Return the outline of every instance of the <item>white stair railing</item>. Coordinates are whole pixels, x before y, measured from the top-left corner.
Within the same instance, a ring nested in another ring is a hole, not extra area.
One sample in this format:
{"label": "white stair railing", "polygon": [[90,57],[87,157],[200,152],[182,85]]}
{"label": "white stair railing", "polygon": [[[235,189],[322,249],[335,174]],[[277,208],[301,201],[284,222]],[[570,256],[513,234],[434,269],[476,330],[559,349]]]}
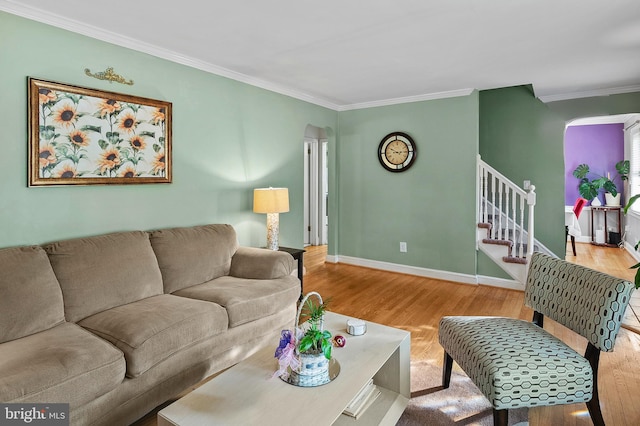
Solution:
{"label": "white stair railing", "polygon": [[535,186],[531,185],[527,191],[521,188],[485,162],[478,155],[477,162],[478,177],[477,196],[477,222],[485,224],[491,223],[488,239],[496,241],[509,240],[513,241],[512,257],[530,258],[534,248],[534,209],[536,201]]}

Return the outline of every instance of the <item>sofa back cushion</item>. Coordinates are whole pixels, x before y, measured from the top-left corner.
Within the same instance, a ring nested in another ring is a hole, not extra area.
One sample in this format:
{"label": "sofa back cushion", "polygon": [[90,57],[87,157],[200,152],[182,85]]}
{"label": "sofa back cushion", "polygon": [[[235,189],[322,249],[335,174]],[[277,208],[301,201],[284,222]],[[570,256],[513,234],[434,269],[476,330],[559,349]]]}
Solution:
{"label": "sofa back cushion", "polygon": [[238,247],[237,237],[234,229],[231,225],[223,224],[213,224],[200,226],[165,229],[151,232],[150,240],[157,257],[163,279],[165,293],[170,293],[194,285],[203,283],[229,274],[231,259]]}
{"label": "sofa back cushion", "polygon": [[0,250],[0,344],[52,328],[65,321],[62,294],[61,289],[44,250],[39,246],[8,248]]}
{"label": "sofa back cushion", "polygon": [[44,246],[62,289],[66,319],[75,322],[99,312],[118,306],[156,295],[162,294],[162,279],[155,256],[150,244],[148,233],[140,231],[133,231],[55,242]]}

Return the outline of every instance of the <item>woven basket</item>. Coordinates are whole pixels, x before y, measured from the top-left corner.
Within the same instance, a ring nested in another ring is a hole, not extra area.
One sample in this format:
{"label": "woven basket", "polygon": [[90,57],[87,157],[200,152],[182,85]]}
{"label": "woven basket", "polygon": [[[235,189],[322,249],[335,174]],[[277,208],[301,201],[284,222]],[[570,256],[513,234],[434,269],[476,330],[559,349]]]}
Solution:
{"label": "woven basket", "polygon": [[[300,361],[298,369],[291,371],[290,379],[293,384],[304,387],[311,387],[325,384],[330,381],[329,374],[329,361],[322,352],[318,354],[299,354],[296,348],[296,352]],[[319,304],[323,303],[322,298],[318,292],[310,292],[301,300],[297,313],[296,320],[294,326],[294,331],[298,326],[301,313],[304,306],[307,300],[310,296],[316,296],[319,300]],[[320,321],[320,331],[324,330],[324,317]],[[299,333],[294,333],[294,342],[297,348],[298,343],[297,334]]]}

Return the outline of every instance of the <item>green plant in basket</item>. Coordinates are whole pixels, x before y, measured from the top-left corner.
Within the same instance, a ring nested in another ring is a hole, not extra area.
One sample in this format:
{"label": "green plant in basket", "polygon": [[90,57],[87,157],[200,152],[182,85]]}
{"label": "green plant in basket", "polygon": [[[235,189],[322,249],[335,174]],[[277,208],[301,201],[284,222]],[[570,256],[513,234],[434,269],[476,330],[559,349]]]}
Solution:
{"label": "green plant in basket", "polygon": [[318,304],[314,303],[311,299],[307,299],[303,310],[301,314],[301,318],[308,318],[309,327],[305,330],[303,335],[298,344],[298,351],[301,353],[323,353],[327,359],[331,359],[332,345],[331,340],[332,334],[327,330],[323,330],[322,321],[327,307],[328,301]]}
{"label": "green plant in basket", "polygon": [[[329,382],[328,369],[328,362],[331,358],[332,346],[331,333],[324,329],[323,321],[328,302],[323,302],[321,296],[316,292],[309,292],[299,305],[293,329],[282,330],[279,344],[274,355],[278,360],[278,370],[274,373],[274,377],[280,377],[286,381],[290,375],[304,375],[312,379],[299,380],[295,383],[301,386],[312,386]],[[318,298],[320,302],[314,303],[309,297],[314,296]],[[303,318],[308,319],[300,325]],[[320,379],[314,385],[316,378]]]}

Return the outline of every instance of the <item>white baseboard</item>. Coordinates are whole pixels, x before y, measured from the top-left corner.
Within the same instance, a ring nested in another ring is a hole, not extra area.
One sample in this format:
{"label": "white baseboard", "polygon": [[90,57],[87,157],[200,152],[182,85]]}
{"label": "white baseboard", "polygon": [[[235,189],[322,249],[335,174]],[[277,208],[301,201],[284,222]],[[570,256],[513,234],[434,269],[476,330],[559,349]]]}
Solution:
{"label": "white baseboard", "polygon": [[635,247],[627,242],[626,241],[624,246],[627,251],[636,261],[640,262],[640,253],[633,248]]}
{"label": "white baseboard", "polygon": [[442,280],[474,285],[480,284],[497,287],[520,290],[524,289],[523,285],[514,280],[503,279],[483,276],[478,276],[412,266],[346,256],[342,256],[326,255],[326,262],[331,263],[341,263],[393,272],[401,273]]}
{"label": "white baseboard", "polygon": [[515,280],[499,278],[486,276],[478,275],[478,284],[509,289],[515,290],[524,291],[525,285]]}

